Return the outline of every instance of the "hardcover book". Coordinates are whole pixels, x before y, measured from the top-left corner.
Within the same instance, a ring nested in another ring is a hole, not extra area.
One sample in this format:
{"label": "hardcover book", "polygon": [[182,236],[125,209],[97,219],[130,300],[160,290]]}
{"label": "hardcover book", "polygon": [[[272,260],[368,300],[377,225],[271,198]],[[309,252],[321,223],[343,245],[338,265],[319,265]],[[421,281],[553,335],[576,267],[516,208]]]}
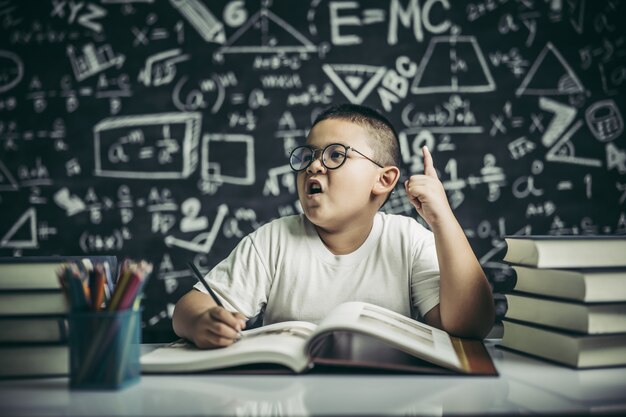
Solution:
{"label": "hardcover book", "polygon": [[69,304],[66,294],[60,290],[52,291],[22,291],[0,292],[0,316],[23,316],[46,315],[61,315],[68,314],[69,310]]}
{"label": "hardcover book", "polygon": [[506,236],[507,250],[503,260],[510,263],[545,268],[574,268],[597,267],[626,267],[626,236],[620,235],[599,235],[589,236],[585,235],[567,236],[554,236],[536,235],[534,236]]}
{"label": "hardcover book", "polygon": [[575,368],[587,368],[617,366],[626,366],[626,333],[591,335],[587,335],[558,330],[536,325],[504,319],[504,333],[500,345],[506,348],[546,359]]}
{"label": "hardcover book", "polygon": [[21,377],[62,376],[68,375],[69,371],[69,348],[67,344],[25,344],[23,345],[0,345],[0,378]]}
{"label": "hardcover book", "polygon": [[57,276],[57,272],[62,264],[72,261],[76,262],[86,259],[93,263],[107,261],[112,271],[115,271],[117,267],[117,261],[115,256],[109,256],[103,255],[101,256],[36,256],[14,257],[0,257],[0,290],[47,290],[60,289],[61,287]]}
{"label": "hardcover book", "polygon": [[618,303],[610,303],[590,304],[529,296],[521,294],[506,294],[507,305],[506,318],[587,334],[600,334],[626,332],[626,302]]}
{"label": "hardcover book", "polygon": [[48,343],[57,342],[59,343],[68,341],[68,326],[67,317],[63,316],[44,316],[26,317],[23,316],[19,317],[0,317],[0,343]]}
{"label": "hardcover book", "polygon": [[367,370],[384,370],[400,372],[447,373],[497,375],[496,369],[481,341],[452,338],[445,332],[384,308],[363,302],[347,302],[338,306],[318,325],[301,321],[292,321],[274,324],[242,332],[243,336],[239,341],[225,348],[202,350],[185,341],[178,341],[155,350],[141,357],[142,373],[179,373],[231,369],[254,365],[273,365],[286,368],[296,373],[318,370],[337,370],[344,368]]}
{"label": "hardcover book", "polygon": [[574,269],[545,269],[512,265],[516,275],[516,281],[514,290],[529,293],[584,302],[626,302],[626,268],[596,268]]}

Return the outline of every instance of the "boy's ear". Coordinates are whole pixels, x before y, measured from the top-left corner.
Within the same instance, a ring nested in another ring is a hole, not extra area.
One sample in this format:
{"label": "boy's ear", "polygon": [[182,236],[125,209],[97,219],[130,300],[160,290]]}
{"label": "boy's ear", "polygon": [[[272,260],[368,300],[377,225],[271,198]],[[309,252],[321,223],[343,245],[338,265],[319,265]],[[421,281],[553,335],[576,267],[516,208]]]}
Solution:
{"label": "boy's ear", "polygon": [[400,177],[400,172],[398,168],[394,166],[386,166],[383,170],[379,175],[377,182],[373,185],[372,193],[375,195],[387,194],[393,190]]}

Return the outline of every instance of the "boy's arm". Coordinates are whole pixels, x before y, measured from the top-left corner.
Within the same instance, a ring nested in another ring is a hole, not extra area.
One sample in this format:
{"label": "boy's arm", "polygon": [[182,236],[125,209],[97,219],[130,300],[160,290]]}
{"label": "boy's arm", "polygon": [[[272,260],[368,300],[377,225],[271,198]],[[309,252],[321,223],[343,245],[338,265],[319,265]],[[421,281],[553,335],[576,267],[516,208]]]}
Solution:
{"label": "boy's arm", "polygon": [[177,301],[172,318],[174,332],[180,337],[190,340],[199,348],[211,348],[227,346],[238,340],[240,331],[245,327],[246,320],[245,316],[239,313],[232,313],[217,305],[209,294],[193,289]]}
{"label": "boy's arm", "polygon": [[440,304],[424,315],[428,323],[441,328],[454,335],[464,337],[484,338],[493,325],[495,315],[493,298],[489,283],[461,227],[455,217],[448,203],[444,188],[437,176],[431,155],[426,147],[423,147],[424,165],[424,174],[413,176],[405,182],[405,187],[410,200],[420,215],[429,225],[434,235],[440,270]]}

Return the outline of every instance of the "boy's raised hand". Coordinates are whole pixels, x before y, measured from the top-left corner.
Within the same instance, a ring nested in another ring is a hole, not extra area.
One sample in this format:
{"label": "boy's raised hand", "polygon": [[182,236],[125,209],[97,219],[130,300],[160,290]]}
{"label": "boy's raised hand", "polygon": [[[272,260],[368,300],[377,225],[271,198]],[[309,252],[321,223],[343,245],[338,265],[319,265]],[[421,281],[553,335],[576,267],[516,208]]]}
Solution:
{"label": "boy's raised hand", "polygon": [[415,207],[419,215],[433,228],[453,215],[452,211],[449,205],[443,185],[438,178],[434,165],[432,157],[427,147],[423,145],[422,149],[424,162],[424,174],[420,175],[414,175],[405,181],[405,189],[410,201]]}

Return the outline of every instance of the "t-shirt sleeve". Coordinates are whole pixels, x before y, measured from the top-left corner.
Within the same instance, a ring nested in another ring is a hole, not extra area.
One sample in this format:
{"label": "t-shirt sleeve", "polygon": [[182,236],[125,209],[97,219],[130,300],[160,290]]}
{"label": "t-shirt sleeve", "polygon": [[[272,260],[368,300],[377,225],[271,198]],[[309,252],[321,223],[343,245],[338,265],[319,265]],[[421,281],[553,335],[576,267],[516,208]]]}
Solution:
{"label": "t-shirt sleeve", "polygon": [[414,246],[414,250],[411,281],[411,297],[414,308],[422,318],[427,313],[434,307],[439,304],[440,274],[439,266],[436,251],[434,236],[429,230],[418,224],[420,230],[416,233],[417,241]]}
{"label": "t-shirt sleeve", "polygon": [[[249,318],[258,314],[264,307],[267,302],[271,281],[266,267],[254,243],[253,239],[250,235],[243,238],[230,254],[207,274],[205,278],[226,309],[230,311],[237,311]],[[200,282],[193,287],[200,291],[208,293]]]}

